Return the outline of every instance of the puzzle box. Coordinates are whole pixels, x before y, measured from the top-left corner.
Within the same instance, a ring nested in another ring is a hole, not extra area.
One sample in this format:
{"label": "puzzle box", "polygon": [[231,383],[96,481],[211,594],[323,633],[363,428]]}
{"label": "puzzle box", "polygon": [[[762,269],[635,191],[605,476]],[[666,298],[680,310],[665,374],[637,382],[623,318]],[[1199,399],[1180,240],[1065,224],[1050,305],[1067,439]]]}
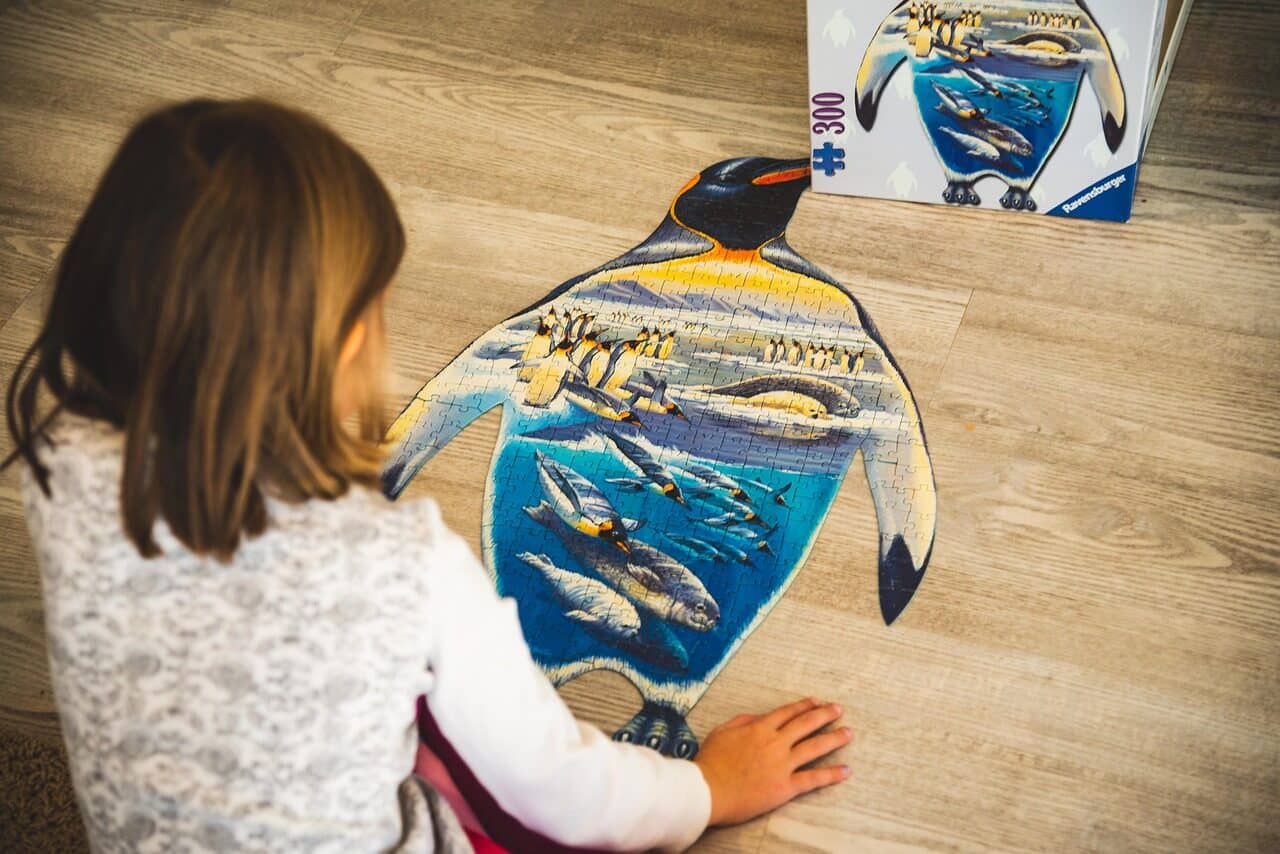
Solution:
{"label": "puzzle box", "polygon": [[810,122],[815,191],[1121,221],[1129,219],[1142,152],[1190,3],[1148,0],[988,0],[981,2],[896,3],[892,0],[809,0]]}

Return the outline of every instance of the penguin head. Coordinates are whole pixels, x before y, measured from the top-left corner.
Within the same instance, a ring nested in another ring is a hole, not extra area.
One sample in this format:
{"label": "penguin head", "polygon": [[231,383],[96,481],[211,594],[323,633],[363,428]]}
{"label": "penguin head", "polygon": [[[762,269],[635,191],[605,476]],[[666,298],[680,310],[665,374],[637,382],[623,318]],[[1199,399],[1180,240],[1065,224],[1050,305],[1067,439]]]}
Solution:
{"label": "penguin head", "polygon": [[559,352],[566,353],[572,349],[574,343],[567,337],[565,337],[560,340],[555,349]]}
{"label": "penguin head", "polygon": [[688,182],[677,195],[671,207],[672,218],[686,228],[708,237],[727,249],[752,250],[783,234],[801,194],[810,187],[810,165],[808,159],[784,160],[760,157],[747,157],[723,161],[704,170]]}
{"label": "penguin head", "polygon": [[626,531],[624,527],[616,524],[610,519],[602,523],[599,527],[599,538],[614,545],[627,554],[631,554],[631,550],[630,545],[627,541]]}

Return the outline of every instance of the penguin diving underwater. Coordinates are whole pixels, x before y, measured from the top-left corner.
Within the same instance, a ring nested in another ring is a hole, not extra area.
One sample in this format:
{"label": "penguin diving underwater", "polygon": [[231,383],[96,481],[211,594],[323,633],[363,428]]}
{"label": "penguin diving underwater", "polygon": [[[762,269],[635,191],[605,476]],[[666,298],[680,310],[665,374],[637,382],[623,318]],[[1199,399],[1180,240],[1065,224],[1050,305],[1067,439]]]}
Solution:
{"label": "penguin diving underwater", "polygon": [[[644,705],[614,736],[678,756],[693,756],[698,741],[684,719],[736,651],[784,594],[808,555],[850,465],[860,458],[877,512],[879,608],[886,625],[899,618],[921,583],[932,555],[937,511],[933,473],[920,416],[911,389],[876,327],[850,290],[796,253],[786,241],[785,230],[809,181],[809,161],[746,157],[719,162],[699,172],[677,192],[658,228],[636,248],[567,282],[482,335],[424,385],[387,434],[391,452],[381,481],[388,496],[397,497],[434,454],[483,413],[502,406],[501,428],[485,486],[482,551],[500,594],[514,599],[533,657],[557,686],[598,668],[618,672],[638,688]],[[598,350],[584,379],[560,349],[538,363],[539,392],[530,405],[513,356],[546,324],[553,303],[560,319],[594,315],[599,340],[611,342],[608,367],[596,373]],[[569,619],[565,603],[589,588],[575,576],[603,583],[635,606],[639,628],[605,631],[582,614]],[[853,373],[837,369],[836,352],[866,354],[865,366]],[[639,424],[611,417],[642,398],[650,406]],[[541,575],[521,555],[574,575]],[[759,358],[765,340],[776,341],[774,363]],[[660,343],[652,356],[643,355],[655,337]],[[606,538],[625,536],[626,549]],[[805,366],[806,342],[815,359]]]}
{"label": "penguin diving underwater", "polygon": [[[984,4],[980,39],[970,27],[965,38],[983,49],[960,54],[934,46],[921,52],[921,37],[912,30],[913,15],[904,1],[884,18],[865,51],[855,79],[855,112],[863,129],[872,132],[887,83],[904,63],[909,65],[917,108],[947,181],[941,198],[949,204],[981,204],[974,183],[991,176],[1007,185],[999,204],[1006,209],[1035,211],[1038,206],[1029,194],[1071,121],[1082,79],[1087,76],[1097,99],[1105,143],[1114,154],[1123,142],[1127,126],[1126,94],[1107,37],[1082,0],[990,0]],[[1070,5],[1080,15],[1059,13],[1052,9]],[[1040,112],[1029,122],[1026,108],[1031,105]],[[1045,95],[1043,100],[1032,93],[1032,82]],[[1034,10],[1051,6],[1048,14]]]}

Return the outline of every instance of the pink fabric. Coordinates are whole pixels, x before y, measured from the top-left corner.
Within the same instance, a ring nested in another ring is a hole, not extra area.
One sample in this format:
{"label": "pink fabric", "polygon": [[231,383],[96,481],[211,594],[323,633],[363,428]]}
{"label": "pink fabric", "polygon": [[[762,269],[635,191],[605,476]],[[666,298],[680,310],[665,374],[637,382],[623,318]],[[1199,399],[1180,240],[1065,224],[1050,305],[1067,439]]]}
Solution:
{"label": "pink fabric", "polygon": [[449,804],[465,830],[483,831],[483,827],[461,793],[445,765],[425,744],[420,742],[418,748],[414,769],[416,774],[429,782],[432,786]]}
{"label": "pink fabric", "polygon": [[474,850],[475,854],[508,854],[507,849],[504,849],[492,840],[480,833],[469,828],[464,828],[468,838],[471,843]]}
{"label": "pink fabric", "polygon": [[[420,740],[427,750],[418,753],[418,773],[431,782],[456,811],[465,830],[480,832],[498,847],[488,851],[537,852],[541,854],[604,854],[593,850],[567,847],[524,827],[519,821],[504,811],[489,792],[482,785],[443,734],[427,706],[425,698],[419,697],[417,716]],[[463,806],[461,810],[455,804],[455,799]]]}

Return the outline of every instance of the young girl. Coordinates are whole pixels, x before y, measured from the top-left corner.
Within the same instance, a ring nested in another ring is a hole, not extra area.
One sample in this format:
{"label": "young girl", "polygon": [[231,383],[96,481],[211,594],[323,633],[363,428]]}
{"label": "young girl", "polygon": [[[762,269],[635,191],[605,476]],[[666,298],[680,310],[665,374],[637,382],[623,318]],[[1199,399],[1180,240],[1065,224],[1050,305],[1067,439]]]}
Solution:
{"label": "young girl", "polygon": [[405,235],[387,191],[366,162],[323,124],[270,103],[193,101],[155,112],[127,135],[63,254],[46,323],[15,375],[8,395],[8,426],[26,470],[23,495],[43,579],[52,675],[80,805],[96,850],[467,850],[448,810],[413,776],[415,699],[424,695],[432,720],[490,796],[524,827],[560,844],[610,849],[685,848],[709,825],[744,821],[848,775],[845,767],[804,768],[849,741],[847,729],[823,730],[841,715],[837,706],[805,700],[759,716],[741,715],[708,734],[696,762],[667,759],[644,747],[615,742],[577,722],[530,658],[511,601],[498,599],[483,568],[429,500],[390,504],[377,491],[383,298],[401,259]]}

